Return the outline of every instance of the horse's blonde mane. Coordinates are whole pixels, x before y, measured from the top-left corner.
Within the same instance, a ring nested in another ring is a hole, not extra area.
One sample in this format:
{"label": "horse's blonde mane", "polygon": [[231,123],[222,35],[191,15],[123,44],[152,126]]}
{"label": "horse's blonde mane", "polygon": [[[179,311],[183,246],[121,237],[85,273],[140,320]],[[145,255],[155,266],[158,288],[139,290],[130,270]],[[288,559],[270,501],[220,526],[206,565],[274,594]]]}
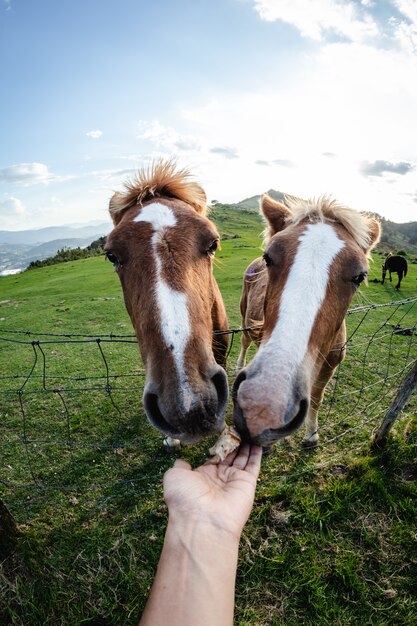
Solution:
{"label": "horse's blonde mane", "polygon": [[339,203],[334,199],[329,196],[325,195],[317,199],[310,199],[306,201],[301,199],[287,196],[284,202],[293,214],[287,218],[288,223],[298,224],[304,220],[312,222],[320,222],[331,221],[342,225],[362,249],[368,250],[372,241],[372,224],[374,220],[365,214],[359,212]]}
{"label": "horse's blonde mane", "polygon": [[196,183],[190,180],[191,174],[187,168],[177,169],[176,160],[169,160],[165,161],[161,159],[153,162],[149,167],[140,169],[134,178],[125,182],[124,191],[115,193],[110,201],[109,211],[114,221],[119,222],[122,212],[135,205],[141,205],[145,202],[158,197],[164,197],[178,199],[190,205],[201,215],[207,215],[207,199],[204,190]]}

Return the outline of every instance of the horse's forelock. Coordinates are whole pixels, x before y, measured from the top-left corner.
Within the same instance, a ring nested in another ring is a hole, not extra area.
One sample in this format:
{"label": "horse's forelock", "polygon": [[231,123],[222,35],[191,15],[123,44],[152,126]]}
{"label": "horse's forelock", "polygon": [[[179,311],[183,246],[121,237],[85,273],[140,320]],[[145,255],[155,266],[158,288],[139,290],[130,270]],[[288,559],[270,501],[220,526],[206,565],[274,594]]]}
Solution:
{"label": "horse's forelock", "polygon": [[363,250],[368,251],[379,241],[380,229],[378,222],[365,214],[354,210],[338,202],[329,196],[324,195],[317,200],[312,199],[305,201],[294,198],[288,198],[287,203],[292,212],[292,216],[288,217],[288,222],[294,224],[298,224],[303,221],[316,222],[333,222],[342,225],[346,230]]}
{"label": "horse's forelock", "polygon": [[117,224],[125,211],[135,205],[140,205],[155,198],[164,197],[181,200],[194,208],[198,214],[205,216],[207,212],[207,200],[205,192],[200,185],[190,179],[191,175],[187,168],[178,169],[175,160],[156,160],[149,167],[140,169],[134,178],[125,182],[124,191],[115,193],[109,202],[109,211],[114,223]]}

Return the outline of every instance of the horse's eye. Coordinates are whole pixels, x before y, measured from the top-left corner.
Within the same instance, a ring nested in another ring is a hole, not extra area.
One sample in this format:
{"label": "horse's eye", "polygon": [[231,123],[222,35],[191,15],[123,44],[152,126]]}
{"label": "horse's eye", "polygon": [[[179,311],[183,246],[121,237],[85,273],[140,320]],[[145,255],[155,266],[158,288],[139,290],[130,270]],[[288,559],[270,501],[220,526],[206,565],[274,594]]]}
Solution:
{"label": "horse's eye", "polygon": [[118,258],[111,252],[110,251],[106,251],[105,254],[106,258],[116,267],[121,265],[119,262]]}
{"label": "horse's eye", "polygon": [[207,253],[212,256],[213,256],[218,248],[218,240],[214,240],[211,244],[207,250]]}
{"label": "horse's eye", "polygon": [[367,276],[367,272],[361,272],[361,273],[352,278],[352,283],[356,286],[358,287],[365,279]]}
{"label": "horse's eye", "polygon": [[272,260],[268,253],[264,253],[263,256],[263,258],[267,267],[270,267],[272,264]]}

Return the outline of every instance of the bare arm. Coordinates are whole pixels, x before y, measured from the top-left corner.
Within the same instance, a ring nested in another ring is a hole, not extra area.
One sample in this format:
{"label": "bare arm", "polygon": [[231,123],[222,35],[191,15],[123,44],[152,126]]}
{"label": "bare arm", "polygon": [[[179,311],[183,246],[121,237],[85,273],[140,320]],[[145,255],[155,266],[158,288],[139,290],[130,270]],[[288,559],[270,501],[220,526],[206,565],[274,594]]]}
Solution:
{"label": "bare arm", "polygon": [[262,452],[260,448],[245,445],[236,453],[232,453],[220,464],[206,464],[193,471],[186,461],[178,460],[164,477],[164,492],[169,511],[169,520],[162,552],[157,572],[148,602],[139,626],[194,626],[233,626],[235,582],[240,535],[252,508]]}

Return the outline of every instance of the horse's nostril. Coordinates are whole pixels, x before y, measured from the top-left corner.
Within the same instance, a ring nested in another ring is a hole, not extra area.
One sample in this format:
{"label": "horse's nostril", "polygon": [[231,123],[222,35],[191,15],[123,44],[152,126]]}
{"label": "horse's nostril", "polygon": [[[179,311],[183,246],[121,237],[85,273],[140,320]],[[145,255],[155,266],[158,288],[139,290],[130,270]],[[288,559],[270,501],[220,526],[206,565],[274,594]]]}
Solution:
{"label": "horse's nostril", "polygon": [[295,430],[299,428],[303,422],[307,413],[309,405],[309,401],[306,399],[302,399],[299,404],[299,409],[296,415],[288,425],[289,426],[293,427],[294,429]]}
{"label": "horse's nostril", "polygon": [[176,431],[166,420],[162,414],[158,404],[158,399],[157,395],[149,392],[146,392],[143,397],[143,401],[146,414],[150,422],[157,428],[165,434],[170,435],[175,435]]}
{"label": "horse's nostril", "polygon": [[233,418],[234,424],[240,435],[243,441],[251,442],[251,437],[247,426],[245,417],[241,408],[237,400],[238,390],[240,385],[246,378],[246,370],[241,370],[235,380],[232,390],[232,396],[234,408],[233,409]]}
{"label": "horse's nostril", "polygon": [[211,380],[216,390],[217,394],[217,415],[222,417],[225,412],[227,407],[228,397],[229,392],[228,385],[227,377],[225,372],[221,367],[214,375]]}
{"label": "horse's nostril", "polygon": [[246,371],[242,369],[236,378],[232,389],[232,397],[235,402],[237,399],[237,395],[238,389],[240,385],[246,378]]}

